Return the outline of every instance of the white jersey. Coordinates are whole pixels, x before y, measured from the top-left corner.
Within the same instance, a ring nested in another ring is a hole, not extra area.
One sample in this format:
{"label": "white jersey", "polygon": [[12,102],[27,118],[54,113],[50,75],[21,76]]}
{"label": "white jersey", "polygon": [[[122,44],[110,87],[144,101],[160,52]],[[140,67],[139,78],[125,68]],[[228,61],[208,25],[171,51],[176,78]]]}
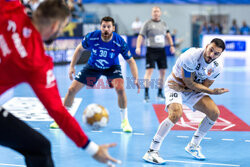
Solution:
{"label": "white jersey", "polygon": [[177,60],[172,70],[176,77],[181,78],[182,78],[181,68],[182,70],[182,68],[189,72],[195,72],[195,74],[194,81],[198,83],[203,83],[206,79],[213,80],[221,73],[222,69],[222,62],[219,58],[213,61],[209,64],[206,63],[203,55],[204,49],[200,48],[191,48],[187,50],[187,51],[180,55],[180,56]]}

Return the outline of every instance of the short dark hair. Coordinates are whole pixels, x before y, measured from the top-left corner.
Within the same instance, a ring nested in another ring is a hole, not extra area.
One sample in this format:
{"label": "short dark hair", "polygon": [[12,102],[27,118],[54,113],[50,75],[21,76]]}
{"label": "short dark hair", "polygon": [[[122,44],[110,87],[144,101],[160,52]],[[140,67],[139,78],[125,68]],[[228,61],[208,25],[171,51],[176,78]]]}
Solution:
{"label": "short dark hair", "polygon": [[115,24],[115,22],[113,18],[109,16],[106,16],[102,18],[100,23],[101,25],[103,21],[108,22],[112,22],[113,27]]}
{"label": "short dark hair", "polygon": [[214,43],[217,47],[222,48],[222,51],[226,50],[225,49],[225,45],[224,41],[218,38],[214,38],[210,43]]}
{"label": "short dark hair", "polygon": [[44,24],[47,25],[57,20],[63,21],[68,17],[70,16],[70,11],[66,4],[65,4],[64,0],[46,0],[42,2],[34,12],[32,16],[35,20],[37,20],[40,24]]}

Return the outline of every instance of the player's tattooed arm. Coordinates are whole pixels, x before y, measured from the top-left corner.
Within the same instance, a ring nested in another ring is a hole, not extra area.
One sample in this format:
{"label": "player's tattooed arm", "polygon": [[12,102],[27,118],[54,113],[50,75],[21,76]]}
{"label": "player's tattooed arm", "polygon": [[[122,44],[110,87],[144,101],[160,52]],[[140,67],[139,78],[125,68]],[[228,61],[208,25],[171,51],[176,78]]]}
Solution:
{"label": "player's tattooed arm", "polygon": [[202,84],[208,88],[213,84],[214,80],[212,80],[206,79]]}
{"label": "player's tattooed arm", "polygon": [[185,70],[186,69],[182,69],[182,73],[183,81],[188,88],[197,92],[203,92],[205,93],[218,95],[221,94],[228,92],[229,92],[229,90],[224,88],[219,88],[209,89],[209,86],[213,85],[212,84],[212,80],[211,82],[205,81],[209,83],[200,84],[195,82],[194,82],[193,78],[194,78],[193,76],[194,74]]}
{"label": "player's tattooed arm", "polygon": [[189,72],[182,68],[182,75],[183,81],[188,88],[196,92],[202,92],[210,94],[213,94],[213,90],[208,88],[208,87],[202,84],[201,84],[194,82],[193,77],[194,79],[194,73]]}
{"label": "player's tattooed arm", "polygon": [[171,80],[167,82],[169,83],[168,84],[169,88],[170,88],[178,92],[191,92],[194,90],[189,89],[189,88],[182,84],[180,84],[172,80]]}

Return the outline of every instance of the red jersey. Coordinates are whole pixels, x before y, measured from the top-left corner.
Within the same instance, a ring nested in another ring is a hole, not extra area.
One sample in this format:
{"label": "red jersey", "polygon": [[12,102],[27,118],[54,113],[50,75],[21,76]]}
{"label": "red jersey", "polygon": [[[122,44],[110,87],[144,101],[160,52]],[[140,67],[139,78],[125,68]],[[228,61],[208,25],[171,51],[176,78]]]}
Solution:
{"label": "red jersey", "polygon": [[8,89],[22,82],[28,83],[32,88],[47,110],[49,114],[58,124],[63,131],[80,147],[84,147],[88,142],[88,138],[82,130],[76,120],[67,111],[63,105],[59,94],[55,78],[53,74],[53,63],[51,57],[47,56],[45,53],[42,39],[39,33],[33,25],[30,18],[25,14],[23,5],[17,0],[0,0],[0,51],[0,95]]}

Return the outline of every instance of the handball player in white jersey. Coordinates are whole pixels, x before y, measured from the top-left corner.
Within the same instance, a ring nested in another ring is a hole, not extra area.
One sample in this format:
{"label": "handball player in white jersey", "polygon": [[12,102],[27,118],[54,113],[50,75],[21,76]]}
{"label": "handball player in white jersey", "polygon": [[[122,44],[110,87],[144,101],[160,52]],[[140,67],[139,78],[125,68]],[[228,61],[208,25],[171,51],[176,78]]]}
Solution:
{"label": "handball player in white jersey", "polygon": [[228,92],[230,90],[223,88],[215,88],[213,89],[209,88],[213,83],[216,78],[221,72],[222,68],[222,64],[219,57],[225,48],[225,44],[221,39],[215,38],[204,48],[191,48],[182,54],[177,60],[173,68],[172,72],[168,77],[165,83],[166,108],[168,112],[168,117],[160,124],[156,133],[152,141],[149,149],[146,153],[143,158],[145,161],[158,164],[162,164],[167,161],[161,158],[158,152],[164,139],[174,125],[182,116],[182,104],[184,103],[192,109],[193,111],[198,110],[202,112],[206,115],[195,132],[190,143],[185,148],[186,152],[192,155],[195,159],[204,160],[205,156],[201,152],[201,148],[200,143],[203,138],[212,127],[219,116],[220,112],[214,101],[210,98],[209,94],[218,95]]}

